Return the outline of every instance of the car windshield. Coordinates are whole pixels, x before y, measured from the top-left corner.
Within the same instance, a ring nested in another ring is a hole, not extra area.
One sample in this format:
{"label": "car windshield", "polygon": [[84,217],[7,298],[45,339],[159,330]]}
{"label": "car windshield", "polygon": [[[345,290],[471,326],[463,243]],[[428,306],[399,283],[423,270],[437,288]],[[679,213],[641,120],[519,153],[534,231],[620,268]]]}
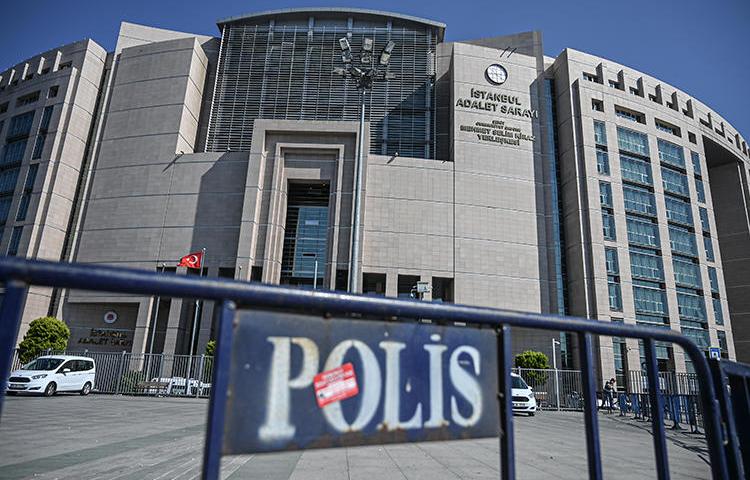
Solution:
{"label": "car windshield", "polygon": [[513,376],[512,379],[512,388],[517,389],[527,389],[529,388],[525,381],[520,377]]}
{"label": "car windshield", "polygon": [[63,361],[63,359],[53,358],[38,358],[22,367],[26,370],[53,370],[59,366]]}

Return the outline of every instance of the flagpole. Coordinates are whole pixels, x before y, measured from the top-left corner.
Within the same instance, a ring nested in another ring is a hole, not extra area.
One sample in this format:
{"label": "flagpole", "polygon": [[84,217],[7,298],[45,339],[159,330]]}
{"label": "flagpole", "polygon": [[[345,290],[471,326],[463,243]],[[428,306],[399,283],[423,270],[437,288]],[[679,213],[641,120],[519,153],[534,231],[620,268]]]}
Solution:
{"label": "flagpole", "polygon": [[[150,367],[153,354],[154,341],[155,337],[159,311],[160,303],[160,295],[156,297],[155,308],[155,312],[153,316],[153,323],[151,326],[151,332],[149,344],[147,368],[146,373],[150,378]],[[162,263],[161,268],[161,273],[164,273],[166,264]]]}
{"label": "flagpole", "polygon": [[[186,380],[186,395],[190,395],[189,390],[189,381],[192,371],[193,350],[195,345],[195,340],[199,309],[199,300],[197,298],[195,302],[194,316],[192,329],[188,363],[188,374]],[[203,276],[202,275],[203,268],[206,262],[206,248],[202,248],[201,262],[199,266],[199,277]]]}

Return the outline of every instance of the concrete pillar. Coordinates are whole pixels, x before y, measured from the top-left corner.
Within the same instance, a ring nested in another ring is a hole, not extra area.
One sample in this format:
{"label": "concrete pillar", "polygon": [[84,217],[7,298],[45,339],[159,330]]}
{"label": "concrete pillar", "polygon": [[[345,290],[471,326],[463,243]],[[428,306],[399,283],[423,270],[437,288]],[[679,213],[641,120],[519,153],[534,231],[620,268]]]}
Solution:
{"label": "concrete pillar", "polygon": [[154,303],[153,296],[140,300],[134,333],[133,342],[131,349],[131,353],[145,353],[148,346],[149,340],[152,333],[152,318]]}
{"label": "concrete pillar", "polygon": [[180,324],[183,304],[183,299],[177,298],[173,298],[171,301],[164,343],[163,353],[168,354],[175,354],[184,331]]}
{"label": "concrete pillar", "polygon": [[391,270],[386,273],[386,288],[385,293],[387,297],[397,297],[398,293],[398,276],[396,270]]}

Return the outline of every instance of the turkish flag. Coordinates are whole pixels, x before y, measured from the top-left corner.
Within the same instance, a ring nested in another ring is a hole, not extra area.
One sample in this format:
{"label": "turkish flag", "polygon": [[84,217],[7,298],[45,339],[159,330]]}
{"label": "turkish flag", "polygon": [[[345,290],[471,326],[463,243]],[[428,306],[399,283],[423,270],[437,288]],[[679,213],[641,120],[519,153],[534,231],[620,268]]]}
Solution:
{"label": "turkish flag", "polygon": [[203,259],[203,251],[198,251],[200,252],[191,253],[181,258],[177,266],[190,268],[197,269],[201,268]]}

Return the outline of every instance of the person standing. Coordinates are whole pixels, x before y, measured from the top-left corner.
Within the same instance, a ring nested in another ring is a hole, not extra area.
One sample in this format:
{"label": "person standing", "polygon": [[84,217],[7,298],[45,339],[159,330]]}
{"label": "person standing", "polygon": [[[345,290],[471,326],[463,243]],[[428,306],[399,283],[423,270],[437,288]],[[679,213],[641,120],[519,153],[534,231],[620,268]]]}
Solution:
{"label": "person standing", "polygon": [[613,402],[613,398],[615,387],[616,380],[612,378],[606,382],[604,388],[604,402],[607,408],[609,413],[613,413],[612,412],[614,406]]}

